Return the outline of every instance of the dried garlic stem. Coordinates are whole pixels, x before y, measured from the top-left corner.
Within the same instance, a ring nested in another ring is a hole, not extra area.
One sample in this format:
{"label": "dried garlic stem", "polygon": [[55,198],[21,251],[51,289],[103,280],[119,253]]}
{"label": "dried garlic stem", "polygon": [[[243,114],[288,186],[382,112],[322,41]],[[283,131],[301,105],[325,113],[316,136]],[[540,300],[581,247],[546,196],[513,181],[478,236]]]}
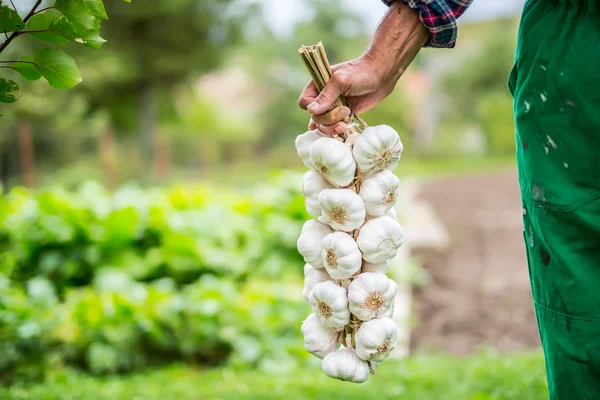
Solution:
{"label": "dried garlic stem", "polygon": [[[321,41],[315,45],[309,46],[302,46],[298,51],[319,91],[322,91],[332,76],[332,70],[322,43]],[[351,118],[354,122],[350,124],[348,129],[344,136],[345,140],[349,138],[351,143],[367,126],[365,122],[353,112]],[[344,96],[340,96],[334,103],[334,107],[344,106],[349,107],[349,103]]]}

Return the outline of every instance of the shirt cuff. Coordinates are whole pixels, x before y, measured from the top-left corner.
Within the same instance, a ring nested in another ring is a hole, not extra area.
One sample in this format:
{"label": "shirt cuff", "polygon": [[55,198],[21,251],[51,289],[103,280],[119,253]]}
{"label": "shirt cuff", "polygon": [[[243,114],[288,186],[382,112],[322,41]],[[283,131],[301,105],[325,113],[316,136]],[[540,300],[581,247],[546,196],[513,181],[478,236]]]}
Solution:
{"label": "shirt cuff", "polygon": [[[401,0],[411,8],[417,10],[421,21],[427,29],[431,32],[431,36],[424,47],[445,48],[451,48],[455,47],[458,32],[457,17],[453,9],[448,5],[446,1],[434,0]],[[383,0],[384,3],[389,6],[397,0]]]}

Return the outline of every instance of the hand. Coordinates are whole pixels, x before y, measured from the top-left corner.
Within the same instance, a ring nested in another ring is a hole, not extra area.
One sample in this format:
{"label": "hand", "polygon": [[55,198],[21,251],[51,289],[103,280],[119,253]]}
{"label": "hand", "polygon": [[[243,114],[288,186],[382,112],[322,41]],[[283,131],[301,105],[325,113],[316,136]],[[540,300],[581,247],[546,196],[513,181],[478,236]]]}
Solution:
{"label": "hand", "polygon": [[299,100],[299,106],[313,114],[308,128],[312,130],[317,129],[324,133],[332,135],[343,133],[347,129],[347,125],[350,121],[351,110],[346,107],[339,107],[331,109],[333,103],[341,94],[345,95],[353,111],[358,114],[368,111],[384,99],[393,91],[397,81],[394,76],[382,76],[377,69],[375,60],[367,53],[359,59],[341,64],[332,67],[333,75],[324,90],[319,94],[318,90],[312,80],[304,90]]}
{"label": "hand", "polygon": [[332,108],[334,101],[341,95],[345,95],[353,111],[358,114],[368,111],[388,96],[394,89],[399,79],[418,52],[429,38],[430,33],[420,21],[418,13],[402,2],[395,2],[378,27],[370,47],[364,55],[355,60],[332,67],[333,75],[320,95],[312,80],[301,94],[298,105],[312,114],[308,129],[318,129],[325,134],[336,135],[346,131],[351,112],[347,107]]}

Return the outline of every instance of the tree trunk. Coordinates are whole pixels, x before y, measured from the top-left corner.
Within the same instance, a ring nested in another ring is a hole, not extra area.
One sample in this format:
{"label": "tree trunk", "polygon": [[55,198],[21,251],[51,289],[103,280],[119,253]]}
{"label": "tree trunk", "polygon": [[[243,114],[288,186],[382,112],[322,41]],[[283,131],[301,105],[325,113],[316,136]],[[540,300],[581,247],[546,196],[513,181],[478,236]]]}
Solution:
{"label": "tree trunk", "polygon": [[170,172],[171,161],[170,152],[170,145],[168,135],[166,135],[162,132],[155,135],[154,146],[153,170],[155,181],[159,183],[164,183]]}
{"label": "tree trunk", "polygon": [[35,178],[34,165],[34,152],[32,130],[32,124],[28,121],[22,121],[18,127],[20,162],[23,184],[28,187],[33,187]]}
{"label": "tree trunk", "polygon": [[105,176],[105,185],[111,189],[115,189],[117,182],[116,170],[117,156],[114,135],[112,129],[107,129],[100,138],[100,145],[102,165]]}
{"label": "tree trunk", "polygon": [[150,172],[150,166],[154,157],[156,122],[156,109],[154,95],[154,88],[150,83],[146,83],[140,90],[139,117],[139,136],[141,143],[141,170],[142,178],[148,178],[146,171]]}

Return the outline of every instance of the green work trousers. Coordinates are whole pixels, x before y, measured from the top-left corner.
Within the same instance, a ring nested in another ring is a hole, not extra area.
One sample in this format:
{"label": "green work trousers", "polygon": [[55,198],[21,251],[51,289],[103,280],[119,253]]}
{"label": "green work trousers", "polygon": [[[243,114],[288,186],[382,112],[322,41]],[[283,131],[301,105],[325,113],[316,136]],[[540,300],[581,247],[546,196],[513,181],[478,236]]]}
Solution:
{"label": "green work trousers", "polygon": [[518,166],[523,206],[524,236],[534,303],[541,340],[544,350],[550,398],[559,400],[600,399],[600,0],[528,0],[525,6],[520,27],[514,67],[509,77],[509,87],[514,99]]}

